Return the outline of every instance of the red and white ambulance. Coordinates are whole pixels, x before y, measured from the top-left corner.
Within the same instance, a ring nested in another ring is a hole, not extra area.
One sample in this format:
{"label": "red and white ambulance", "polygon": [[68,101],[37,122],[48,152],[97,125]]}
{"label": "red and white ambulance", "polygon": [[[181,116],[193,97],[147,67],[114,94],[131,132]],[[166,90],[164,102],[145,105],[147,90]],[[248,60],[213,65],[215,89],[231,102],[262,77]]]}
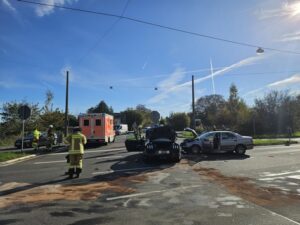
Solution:
{"label": "red and white ambulance", "polygon": [[115,135],[114,126],[113,122],[114,120],[113,116],[108,114],[102,113],[89,113],[87,114],[81,114],[78,116],[79,120],[79,125],[82,130],[82,133],[86,136],[88,144],[89,143],[109,143],[114,141]]}

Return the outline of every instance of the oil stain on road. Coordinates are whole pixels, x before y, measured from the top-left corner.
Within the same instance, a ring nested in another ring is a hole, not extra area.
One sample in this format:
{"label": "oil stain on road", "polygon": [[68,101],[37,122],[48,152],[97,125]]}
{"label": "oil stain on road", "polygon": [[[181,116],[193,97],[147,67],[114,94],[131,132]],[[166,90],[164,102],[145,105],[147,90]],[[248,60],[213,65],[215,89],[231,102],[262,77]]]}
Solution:
{"label": "oil stain on road", "polygon": [[0,208],[3,208],[15,205],[34,203],[39,203],[63,200],[75,201],[80,200],[86,201],[95,200],[101,196],[105,192],[112,192],[122,194],[129,194],[137,192],[134,188],[130,187],[130,185],[139,183],[144,182],[149,178],[144,174],[138,174],[140,175],[135,175],[123,177],[120,177],[110,181],[91,182],[84,184],[68,184],[44,185],[26,189],[26,184],[12,183],[5,184],[5,188],[0,186],[0,190],[3,189],[7,190],[8,186],[12,189],[15,187],[19,188],[20,186],[24,189],[19,191],[6,195],[0,197]]}
{"label": "oil stain on road", "polygon": [[276,188],[259,186],[254,181],[249,178],[245,177],[241,177],[227,176],[223,174],[218,170],[213,168],[206,168],[199,166],[193,169],[200,174],[199,175],[225,187],[228,192],[239,197],[244,199],[257,205],[264,206],[275,206],[288,205],[294,203],[300,203],[300,196],[296,193],[291,192],[285,193],[280,189]]}

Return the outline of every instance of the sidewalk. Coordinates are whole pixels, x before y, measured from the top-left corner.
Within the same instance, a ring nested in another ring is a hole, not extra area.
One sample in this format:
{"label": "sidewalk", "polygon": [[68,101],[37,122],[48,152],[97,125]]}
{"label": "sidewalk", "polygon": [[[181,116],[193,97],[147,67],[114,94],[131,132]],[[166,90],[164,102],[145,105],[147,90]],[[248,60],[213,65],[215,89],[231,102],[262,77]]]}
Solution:
{"label": "sidewalk", "polygon": [[13,146],[0,146],[0,151],[11,150],[17,150],[17,148]]}

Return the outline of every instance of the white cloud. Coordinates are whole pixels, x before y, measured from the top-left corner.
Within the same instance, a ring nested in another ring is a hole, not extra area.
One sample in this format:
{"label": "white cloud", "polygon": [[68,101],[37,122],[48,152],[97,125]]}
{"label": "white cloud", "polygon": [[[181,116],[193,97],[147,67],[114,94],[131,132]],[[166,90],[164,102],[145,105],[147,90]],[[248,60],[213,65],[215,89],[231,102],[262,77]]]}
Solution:
{"label": "white cloud", "polygon": [[39,88],[41,87],[37,85],[29,84],[20,83],[13,81],[0,81],[0,87],[8,89],[24,88]]}
{"label": "white cloud", "polygon": [[291,85],[291,84],[300,83],[300,74],[296,74],[288,78],[275,82],[269,84],[266,86],[272,88],[275,87],[285,87]]}
{"label": "white cloud", "polygon": [[147,62],[146,60],[142,67],[142,70],[144,70],[148,64],[148,60]]}
{"label": "white cloud", "polygon": [[277,40],[283,42],[299,41],[300,41],[300,33],[298,30],[298,32],[286,34],[281,37],[281,39]]}
{"label": "white cloud", "polygon": [[299,1],[295,1],[291,2],[285,1],[287,2],[282,3],[279,7],[271,9],[263,10],[258,11],[259,19],[265,20],[264,19],[278,18],[282,18],[293,19],[297,17],[298,18],[300,14],[300,3]]}
{"label": "white cloud", "polygon": [[10,0],[2,0],[2,2],[7,8],[13,12],[16,12],[16,10],[9,1]]}
{"label": "white cloud", "polygon": [[258,94],[260,94],[264,92],[265,90],[266,92],[266,88],[264,87],[260,88],[258,88],[250,91],[246,93],[243,95],[241,96],[244,97],[254,97]]}
{"label": "white cloud", "polygon": [[[255,89],[248,92],[243,95],[243,97],[256,97],[262,95],[268,91],[273,90],[283,90],[290,87],[295,84],[300,83],[300,74],[294,74],[288,78],[284,79],[274,82],[268,84],[260,88]],[[295,94],[300,93],[300,89],[299,91],[297,87],[297,89],[291,90],[290,91],[291,94]]]}
{"label": "white cloud", "polygon": [[[265,58],[265,55],[259,55],[261,56],[256,56],[247,58],[222,69],[216,71],[212,74],[193,80],[195,84],[211,79],[212,76],[217,77],[215,76],[220,76],[234,69],[253,64],[254,63],[258,60]],[[180,92],[189,90],[191,85],[191,81],[189,81],[184,83],[176,85],[171,86],[167,89],[164,89],[162,92],[148,100],[149,103],[157,103],[163,100],[164,99],[168,98],[171,93]]]}
{"label": "white cloud", "polygon": [[163,88],[170,88],[177,84],[179,82],[184,78],[184,73],[183,75],[184,70],[181,68],[176,69],[167,79],[166,79],[162,81],[158,84],[158,87]]}
{"label": "white cloud", "polygon": [[[45,6],[39,5],[41,6],[36,6],[35,11],[38,16],[41,17],[48,15],[54,12],[54,7],[52,6]],[[45,0],[41,3],[52,5],[57,5],[62,6],[66,4],[71,4],[78,1],[79,0]]]}

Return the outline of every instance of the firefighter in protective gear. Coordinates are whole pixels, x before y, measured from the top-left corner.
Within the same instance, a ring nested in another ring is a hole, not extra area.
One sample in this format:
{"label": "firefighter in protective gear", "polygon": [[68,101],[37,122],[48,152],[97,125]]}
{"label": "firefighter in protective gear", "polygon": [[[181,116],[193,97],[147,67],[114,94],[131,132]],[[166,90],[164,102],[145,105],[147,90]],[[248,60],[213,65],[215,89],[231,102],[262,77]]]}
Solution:
{"label": "firefighter in protective gear", "polygon": [[38,150],[39,146],[39,139],[41,134],[39,130],[36,128],[35,129],[33,132],[33,140],[32,145],[34,149],[34,150]]}
{"label": "firefighter in protective gear", "polygon": [[52,150],[52,147],[54,142],[55,136],[54,132],[53,125],[50,125],[47,132],[47,146],[46,146],[48,150]]}
{"label": "firefighter in protective gear", "polygon": [[84,151],[84,146],[87,142],[86,137],[81,133],[81,129],[78,127],[79,128],[74,128],[73,133],[66,138],[66,140],[69,144],[69,152],[68,150],[69,156],[69,170],[68,172],[69,178],[73,178],[74,174],[76,174],[77,179],[82,171],[82,162]]}

